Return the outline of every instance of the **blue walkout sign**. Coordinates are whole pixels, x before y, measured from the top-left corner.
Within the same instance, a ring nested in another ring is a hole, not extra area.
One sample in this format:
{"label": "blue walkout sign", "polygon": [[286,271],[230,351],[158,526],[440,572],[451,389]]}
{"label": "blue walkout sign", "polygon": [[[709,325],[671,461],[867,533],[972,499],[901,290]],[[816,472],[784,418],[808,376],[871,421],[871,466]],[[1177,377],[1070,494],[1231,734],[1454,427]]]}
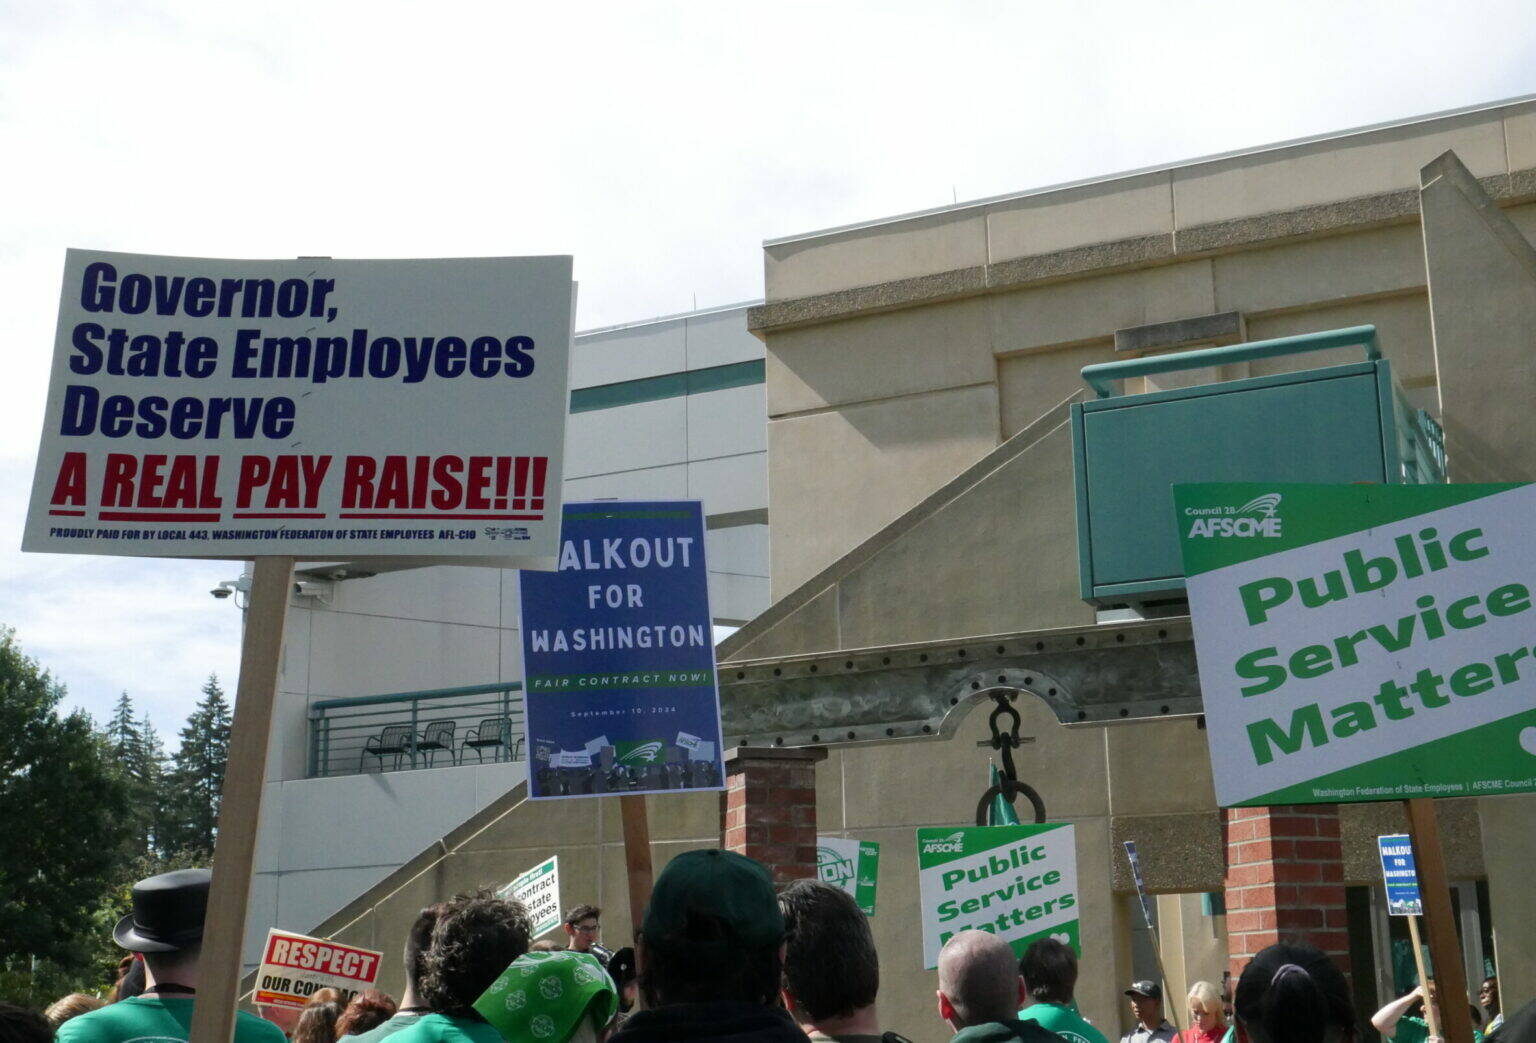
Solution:
{"label": "blue walkout sign", "polygon": [[1410,837],[1405,834],[1379,836],[1378,840],[1387,897],[1389,914],[1403,916],[1422,916],[1423,911]]}
{"label": "blue walkout sign", "polygon": [[703,510],[700,501],[566,503],[563,514],[558,567],[554,572],[519,572],[525,711],[532,799],[723,788],[719,701],[705,559]]}

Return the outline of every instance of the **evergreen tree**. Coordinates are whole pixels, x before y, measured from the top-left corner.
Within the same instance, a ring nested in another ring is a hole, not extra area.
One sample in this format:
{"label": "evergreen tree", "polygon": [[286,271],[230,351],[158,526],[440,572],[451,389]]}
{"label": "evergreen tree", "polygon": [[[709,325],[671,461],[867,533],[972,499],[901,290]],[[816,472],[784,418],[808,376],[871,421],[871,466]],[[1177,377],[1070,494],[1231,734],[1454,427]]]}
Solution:
{"label": "evergreen tree", "polygon": [[127,764],[133,790],[141,811],[140,824],[142,841],[141,854],[162,857],[165,853],[164,843],[165,823],[168,811],[166,804],[166,756],[163,744],[146,713],[138,725],[134,744],[128,755]]}
{"label": "evergreen tree", "polygon": [[32,1002],[65,978],[94,980],[99,928],[96,915],[106,894],[119,885],[126,872],[122,856],[130,804],[127,784],[113,758],[109,737],[80,712],[61,716],[57,709],[65,690],[15,644],[12,631],[0,626],[0,731],[7,739],[0,747],[0,902],[0,998]]}
{"label": "evergreen tree", "polygon": [[230,707],[215,675],[211,675],[201,690],[203,695],[180,734],[181,742],[169,774],[168,817],[164,847],[168,853],[177,853],[207,862],[212,859],[224,772],[227,761],[231,716]]}
{"label": "evergreen tree", "polygon": [[135,718],[132,703],[128,693],[122,692],[106,729],[106,738],[108,746],[120,761],[126,763],[139,739],[139,727]]}

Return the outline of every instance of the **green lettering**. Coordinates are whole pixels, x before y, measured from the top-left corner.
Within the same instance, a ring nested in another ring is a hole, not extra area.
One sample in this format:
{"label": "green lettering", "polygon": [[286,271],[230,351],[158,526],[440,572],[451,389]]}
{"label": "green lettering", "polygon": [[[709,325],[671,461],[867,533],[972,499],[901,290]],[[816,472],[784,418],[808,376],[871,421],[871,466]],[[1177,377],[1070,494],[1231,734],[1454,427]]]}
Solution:
{"label": "green lettering", "polygon": [[1449,680],[1449,688],[1457,696],[1472,696],[1488,691],[1494,687],[1492,670],[1486,663],[1479,662],[1466,665],[1453,672]]}
{"label": "green lettering", "polygon": [[1530,592],[1523,584],[1513,583],[1495,589],[1487,596],[1486,603],[1489,614],[1502,617],[1513,615],[1531,608]]}
{"label": "green lettering", "polygon": [[1375,728],[1377,724],[1370,702],[1359,701],[1344,704],[1331,710],[1330,713],[1334,720],[1333,732],[1336,737],[1343,738]]}
{"label": "green lettering", "polygon": [[938,911],[940,921],[945,921],[953,919],[960,915],[956,900],[949,900],[939,904]]}
{"label": "green lettering", "polygon": [[1260,660],[1278,655],[1277,649],[1272,646],[1253,651],[1242,656],[1235,665],[1235,672],[1241,678],[1255,680],[1260,683],[1241,687],[1241,693],[1245,696],[1261,695],[1274,690],[1284,683],[1287,676],[1284,669],[1277,665],[1264,665]]}
{"label": "green lettering", "polygon": [[1458,534],[1448,541],[1448,548],[1452,557],[1459,561],[1470,561],[1487,555],[1490,551],[1486,546],[1474,547],[1470,545],[1471,538],[1484,536],[1481,528],[1473,528]]}
{"label": "green lettering", "polygon": [[1530,650],[1522,646],[1510,653],[1498,654],[1495,659],[1499,674],[1502,683],[1511,683],[1519,679],[1519,670],[1515,664],[1520,660],[1530,655]]}
{"label": "green lettering", "polygon": [[1249,625],[1256,625],[1267,621],[1268,612],[1289,600],[1293,592],[1292,584],[1286,579],[1279,577],[1273,577],[1242,585],[1239,591]]}
{"label": "green lettering", "polygon": [[1314,703],[1298,708],[1293,712],[1289,731],[1282,730],[1274,719],[1266,719],[1249,724],[1247,728],[1251,745],[1258,765],[1264,765],[1273,761],[1275,749],[1286,754],[1298,752],[1304,745],[1318,746],[1326,744],[1328,740],[1319,705]]}
{"label": "green lettering", "polygon": [[1325,645],[1312,645],[1298,649],[1289,659],[1290,672],[1299,679],[1308,679],[1331,672],[1334,668],[1330,651]]}

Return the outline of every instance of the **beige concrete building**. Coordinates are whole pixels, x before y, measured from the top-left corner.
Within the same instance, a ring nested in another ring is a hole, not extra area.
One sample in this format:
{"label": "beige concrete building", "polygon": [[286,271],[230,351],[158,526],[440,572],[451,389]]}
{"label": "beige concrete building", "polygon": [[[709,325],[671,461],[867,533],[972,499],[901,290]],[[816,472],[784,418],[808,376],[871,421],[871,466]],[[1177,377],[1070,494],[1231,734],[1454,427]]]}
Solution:
{"label": "beige concrete building", "polygon": [[[941,209],[767,243],[765,301],[748,319],[767,347],[769,505],[773,606],[721,646],[727,719],[741,696],[733,671],[794,670],[860,649],[915,650],[1050,628],[1080,628],[1040,641],[1088,649],[1113,640],[1079,596],[1068,403],[1085,395],[1081,367],[1137,354],[1372,324],[1410,399],[1445,425],[1452,481],[1536,478],[1536,366],[1536,100],[1523,100]],[[1120,993],[1130,978],[1153,976],[1119,840],[1137,840],[1160,913],[1164,961],[1175,997],[1198,978],[1221,982],[1227,958],[1221,903],[1226,851],[1204,735],[1195,716],[1064,728],[1045,700],[1019,698],[1026,736],[1019,775],[1042,793],[1050,818],[1077,824],[1084,957],[1078,1000],[1085,1014],[1114,1038],[1130,1018]],[[930,738],[888,743],[869,732],[830,748],[816,772],[820,831],[882,842],[879,906],[873,921],[883,963],[882,1020],[915,1040],[947,1039],[933,1008],[934,975],[921,969],[914,827],[971,823],[990,754],[982,694],[956,703]],[[558,849],[567,892],[603,904],[609,945],[629,937],[618,815],[608,800],[533,807],[515,789],[317,928],[350,941],[392,949],[419,905],[466,885],[499,882]],[[1536,855],[1528,798],[1440,802],[1471,978],[1497,953],[1509,1006],[1536,996],[1536,910],[1523,878]],[[1402,828],[1397,805],[1344,807],[1342,869],[1360,1005],[1389,998],[1393,935],[1380,900],[1374,836]],[[713,795],[649,799],[657,868],[677,851],[720,842],[720,806]],[[1265,361],[1186,379],[1209,381],[1327,364],[1332,358]],[[772,743],[737,711],[738,737]],[[1168,619],[1168,640],[1187,635],[1187,621]]]}

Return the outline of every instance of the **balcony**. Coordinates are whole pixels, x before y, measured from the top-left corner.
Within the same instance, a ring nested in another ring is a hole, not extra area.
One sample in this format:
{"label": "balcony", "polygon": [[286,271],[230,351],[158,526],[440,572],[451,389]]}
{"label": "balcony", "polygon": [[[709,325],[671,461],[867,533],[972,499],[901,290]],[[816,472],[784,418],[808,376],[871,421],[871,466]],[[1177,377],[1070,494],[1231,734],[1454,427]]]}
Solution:
{"label": "balcony", "polygon": [[308,778],[323,778],[381,772],[524,760],[525,730],[520,683],[473,686],[315,701],[309,709]]}

